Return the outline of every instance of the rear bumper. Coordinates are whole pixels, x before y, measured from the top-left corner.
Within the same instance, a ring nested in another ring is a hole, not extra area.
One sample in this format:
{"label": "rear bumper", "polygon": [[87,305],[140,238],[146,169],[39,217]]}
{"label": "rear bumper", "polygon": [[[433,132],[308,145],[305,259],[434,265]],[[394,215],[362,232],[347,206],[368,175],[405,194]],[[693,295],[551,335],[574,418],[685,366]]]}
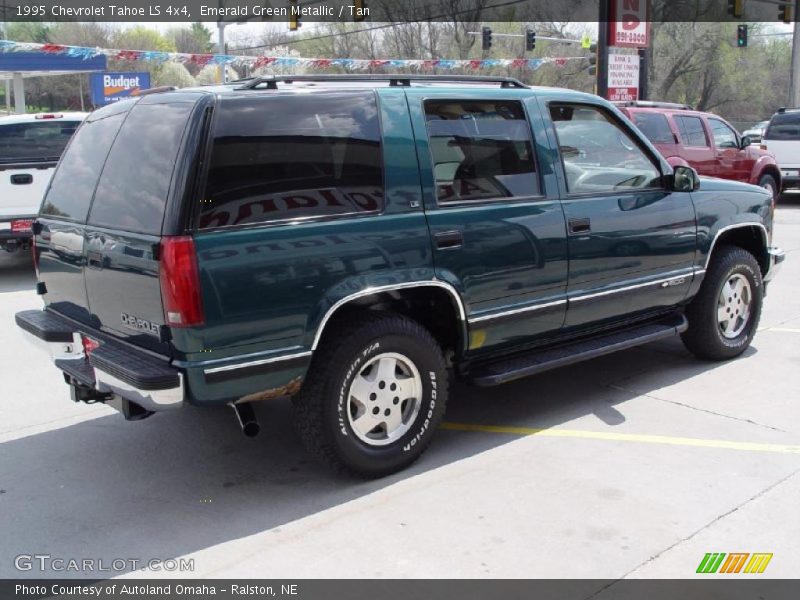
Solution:
{"label": "rear bumper", "polygon": [[762,280],[766,283],[772,280],[779,272],[785,259],[785,253],[782,249],[775,247],[768,247],[769,263],[769,267]]}
{"label": "rear bumper", "polygon": [[84,352],[81,334],[97,339],[97,334],[89,331],[82,331],[70,321],[50,311],[44,310],[30,310],[17,313],[15,319],[17,324],[35,344],[48,352],[56,365],[63,372],[68,383],[81,388],[84,392],[95,390],[98,397],[115,397],[135,403],[148,411],[154,412],[180,408],[186,400],[183,373],[161,360],[123,344],[107,338],[101,339],[98,347],[87,356]]}

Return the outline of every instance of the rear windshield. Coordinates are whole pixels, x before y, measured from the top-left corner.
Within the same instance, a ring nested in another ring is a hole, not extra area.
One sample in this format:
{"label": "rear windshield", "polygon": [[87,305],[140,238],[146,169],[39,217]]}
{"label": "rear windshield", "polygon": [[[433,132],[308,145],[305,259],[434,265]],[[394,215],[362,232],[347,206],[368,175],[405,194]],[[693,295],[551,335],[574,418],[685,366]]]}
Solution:
{"label": "rear windshield", "polygon": [[167,104],[138,104],[131,109],[109,154],[96,191],[89,218],[90,224],[139,233],[160,234],[171,180],[181,140],[194,103],[171,103]]}
{"label": "rear windshield", "polygon": [[657,113],[650,113],[636,112],[633,116],[636,125],[653,144],[674,144],[675,140],[665,115]]}
{"label": "rear windshield", "polygon": [[38,162],[47,161],[54,162],[58,160],[71,137],[81,121],[58,119],[48,119],[48,120],[0,125],[0,163]]}
{"label": "rear windshield", "polygon": [[764,139],[779,140],[800,140],[800,111],[794,112],[780,113],[773,116],[763,136]]}

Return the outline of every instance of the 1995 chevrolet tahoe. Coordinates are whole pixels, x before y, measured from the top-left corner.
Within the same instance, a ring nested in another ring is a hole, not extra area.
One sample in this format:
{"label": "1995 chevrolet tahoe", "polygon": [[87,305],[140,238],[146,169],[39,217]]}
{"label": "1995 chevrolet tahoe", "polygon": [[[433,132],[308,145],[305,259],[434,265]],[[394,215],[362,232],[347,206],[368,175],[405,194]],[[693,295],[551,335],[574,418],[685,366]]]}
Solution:
{"label": "1995 chevrolet tahoe", "polygon": [[678,334],[692,352],[703,359],[724,360],[741,355],[756,333],[767,282],[775,276],[785,253],[771,246],[774,204],[771,193],[754,185],[699,177],[689,166],[671,167],[615,107],[595,96],[566,90],[528,87],[513,79],[452,76],[310,76],[256,78],[216,87],[154,93],[96,110],[79,128],[59,164],[34,226],[38,289],[46,308],[17,313],[17,324],[50,351],[77,401],[111,403],[133,420],[189,405],[232,405],[246,435],[258,433],[252,402],[293,396],[298,432],[308,449],[332,466],[372,478],[406,468],[428,445],[446,409],[450,371],[480,386],[492,386],[549,369]]}

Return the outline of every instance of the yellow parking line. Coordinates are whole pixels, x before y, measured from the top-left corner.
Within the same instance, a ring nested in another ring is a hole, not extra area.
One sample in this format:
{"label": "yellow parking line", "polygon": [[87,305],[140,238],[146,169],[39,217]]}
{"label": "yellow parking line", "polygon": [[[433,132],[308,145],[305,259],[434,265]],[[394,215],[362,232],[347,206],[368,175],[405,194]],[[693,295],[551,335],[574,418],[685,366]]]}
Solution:
{"label": "yellow parking line", "polygon": [[730,441],[642,434],[620,433],[557,429],[546,429],[444,422],[440,427],[446,430],[496,433],[523,436],[533,436],[591,439],[596,440],[631,442],[654,444],[724,449],[787,454],[800,454],[800,445],[795,445],[741,442]]}

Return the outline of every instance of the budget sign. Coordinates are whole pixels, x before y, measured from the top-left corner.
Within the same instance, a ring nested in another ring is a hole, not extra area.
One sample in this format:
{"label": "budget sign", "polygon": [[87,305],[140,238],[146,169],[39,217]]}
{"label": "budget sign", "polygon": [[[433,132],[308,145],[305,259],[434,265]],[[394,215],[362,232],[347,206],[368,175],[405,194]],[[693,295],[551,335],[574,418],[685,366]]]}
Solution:
{"label": "budget sign", "polygon": [[107,72],[91,74],[90,79],[92,102],[95,106],[101,106],[115,102],[121,99],[138,95],[143,90],[150,88],[150,72]]}

